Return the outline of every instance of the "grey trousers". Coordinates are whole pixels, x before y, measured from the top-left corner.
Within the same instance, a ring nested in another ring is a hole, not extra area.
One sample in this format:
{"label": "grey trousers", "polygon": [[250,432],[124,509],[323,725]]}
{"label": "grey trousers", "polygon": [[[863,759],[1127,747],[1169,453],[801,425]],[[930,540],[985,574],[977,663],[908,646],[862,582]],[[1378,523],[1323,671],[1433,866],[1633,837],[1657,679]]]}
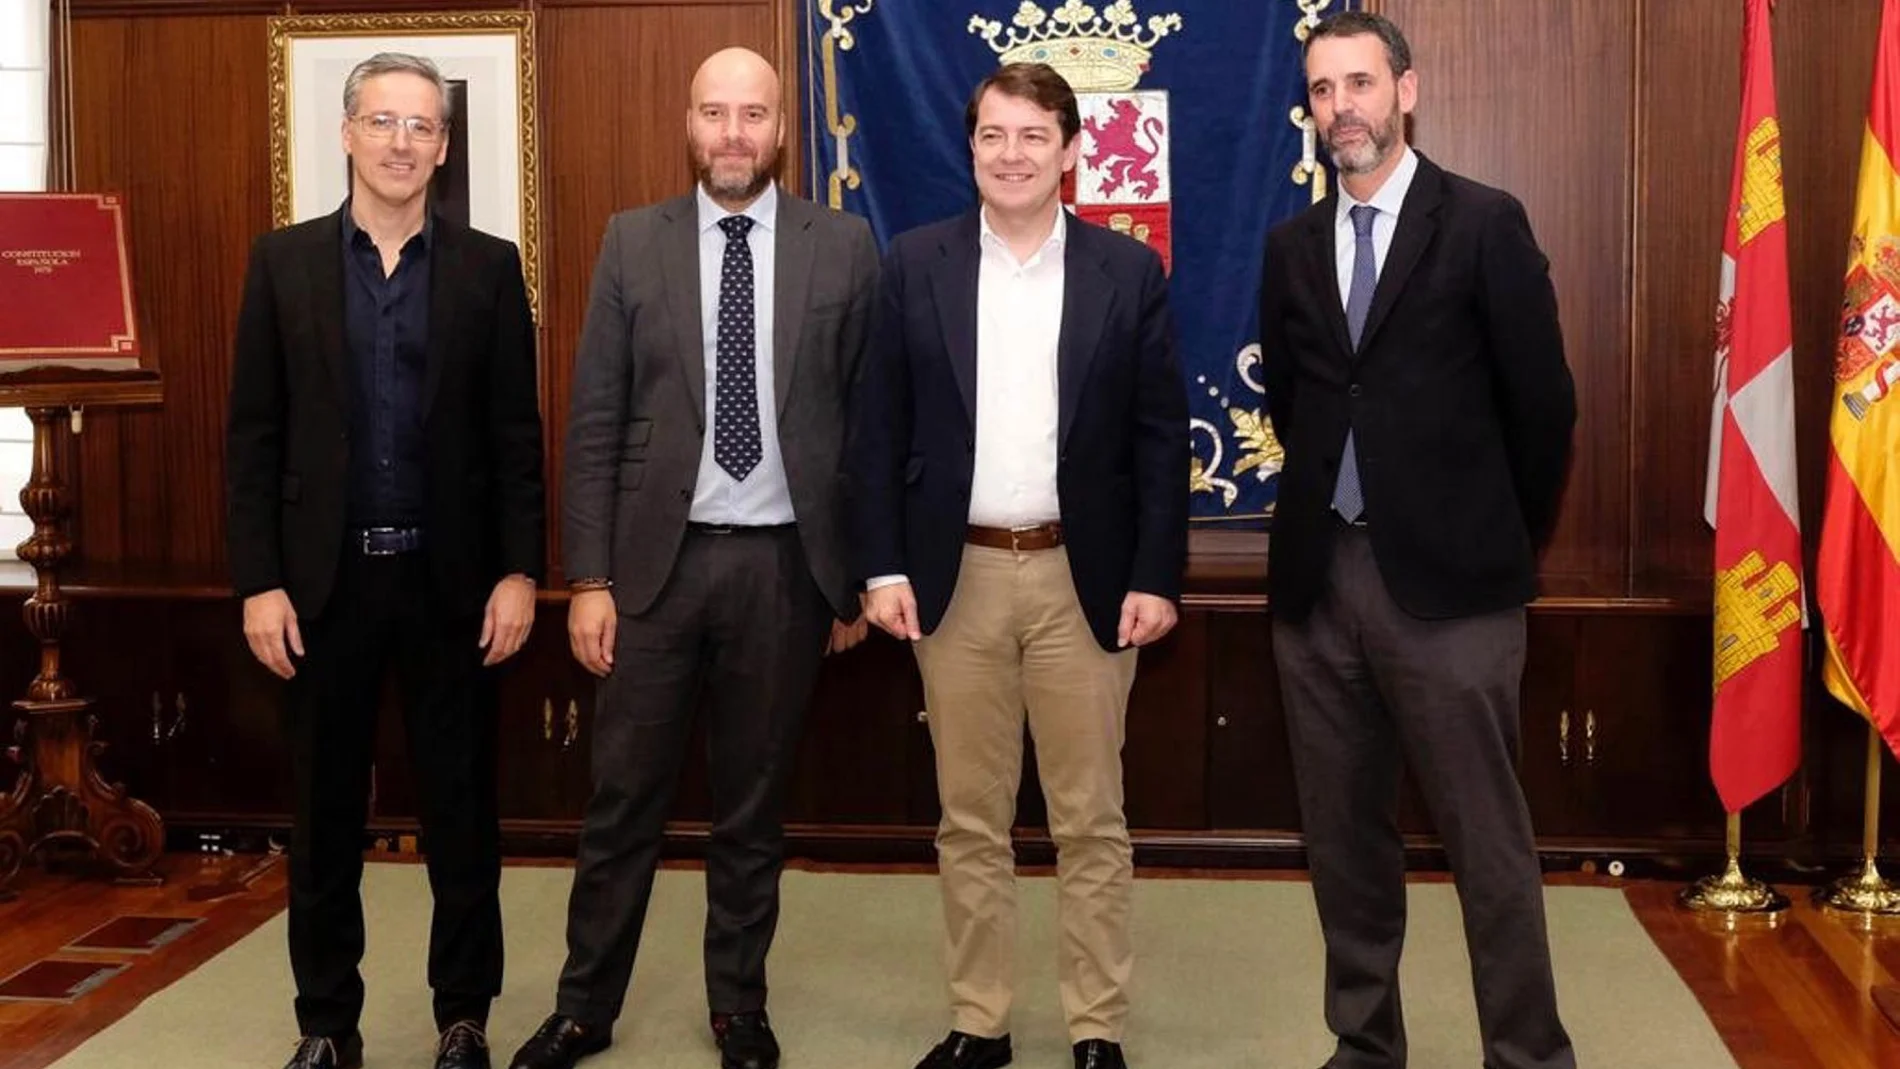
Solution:
{"label": "grey trousers", "polygon": [[1525,656],[1525,614],[1522,608],[1460,619],[1426,620],[1407,615],[1388,596],[1365,528],[1340,525],[1325,593],[1305,621],[1274,621],[1273,634],[1315,897],[1326,946],[1325,1016],[1339,1043],[1327,1069],[1399,1069],[1408,1054],[1397,978],[1406,918],[1403,845],[1396,817],[1400,760],[1407,760],[1447,851],[1460,899],[1487,1069],[1574,1069],[1576,1058],[1557,1011],[1539,869],[1527,806],[1514,769],[1519,729],[1519,691]]}
{"label": "grey trousers", "polygon": [[586,809],[567,923],[568,958],[558,983],[557,1012],[601,1027],[618,1017],[630,981],[668,817],[700,701],[709,717],[707,739],[714,817],[706,864],[707,910],[704,949],[709,1008],[722,1014],[762,1010],[767,994],[765,962],[777,925],[784,848],[782,822],[785,789],[832,618],[806,564],[796,529],[789,527],[707,535],[690,528],[669,582],[648,612],[618,618],[613,673],[599,684],[592,751],[593,793]]}

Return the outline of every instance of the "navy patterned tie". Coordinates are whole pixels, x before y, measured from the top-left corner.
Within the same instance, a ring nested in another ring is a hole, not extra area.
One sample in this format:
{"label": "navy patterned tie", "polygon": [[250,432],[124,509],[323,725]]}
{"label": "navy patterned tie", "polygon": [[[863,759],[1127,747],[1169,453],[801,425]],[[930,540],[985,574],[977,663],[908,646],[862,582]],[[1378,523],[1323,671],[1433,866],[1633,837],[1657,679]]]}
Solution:
{"label": "navy patterned tie", "polygon": [[753,263],[747,238],[754,221],[745,215],[732,215],[718,222],[727,238],[722,264],[717,312],[714,429],[714,461],[736,481],[743,481],[763,458],[756,379],[756,340]]}
{"label": "navy patterned tie", "polygon": [[[1378,209],[1368,205],[1358,205],[1349,209],[1355,237],[1354,258],[1346,304],[1346,314],[1351,342],[1356,352],[1364,329],[1377,281],[1376,253],[1373,242],[1373,224]],[[1332,507],[1347,522],[1357,521],[1364,512],[1364,498],[1359,473],[1353,432],[1349,427],[1332,500]]]}

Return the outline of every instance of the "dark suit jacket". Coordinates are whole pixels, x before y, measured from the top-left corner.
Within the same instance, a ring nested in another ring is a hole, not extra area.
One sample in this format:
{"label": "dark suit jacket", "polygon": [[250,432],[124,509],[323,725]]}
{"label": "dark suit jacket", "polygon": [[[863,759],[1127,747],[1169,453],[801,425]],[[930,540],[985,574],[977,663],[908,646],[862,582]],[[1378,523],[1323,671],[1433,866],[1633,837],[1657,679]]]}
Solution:
{"label": "dark suit jacket", "polygon": [[[610,577],[619,612],[636,615],[650,607],[672,571],[689,517],[706,433],[698,220],[695,196],[691,195],[613,216],[605,230],[576,364],[564,458],[563,521],[564,569],[573,578]],[[801,543],[814,579],[840,618],[855,619],[860,609],[845,552],[845,487],[841,466],[851,382],[857,373],[876,277],[876,248],[868,226],[861,218],[830,211],[780,190],[775,245],[773,361],[779,440]]]}
{"label": "dark suit jacket", "polygon": [[[238,322],[227,435],[228,550],[233,582],[240,597],[284,587],[300,617],[319,617],[329,599],[345,539],[349,462],[350,357],[344,339],[344,272],[340,215],[334,213],[261,236],[253,245]],[[496,582],[506,574],[542,575],[545,555],[545,511],[534,331],[515,245],[437,217],[433,225],[430,307],[423,398],[428,556],[437,593],[454,612],[480,611]]]}
{"label": "dark suit jacket", "polygon": [[1267,242],[1261,308],[1263,377],[1272,423],[1286,451],[1270,545],[1269,586],[1274,612],[1295,621],[1305,618],[1324,587],[1335,524],[1330,505],[1347,430],[1353,429],[1372,547],[1386,588],[1403,610],[1423,618],[1455,618],[1520,605],[1535,597],[1535,557],[1553,530],[1570,450],[1576,406],[1548,270],[1520,204],[1507,194],[1449,173],[1422,157],[1405,199],[1357,352],[1352,350],[1337,278],[1334,233],[1337,193],[1274,229]]}
{"label": "dark suit jacket", "polygon": [[[1072,217],[1068,220],[1058,364],[1059,405],[1057,482],[1062,523],[1078,598],[1095,636],[1104,648],[1114,650],[1122,600],[1132,590],[1178,600],[1185,560],[1190,459],[1185,389],[1174,350],[1166,280],[1159,256],[1142,243]],[[854,413],[858,421],[852,452],[858,576],[908,575],[917,598],[921,629],[929,633],[940,622],[956,586],[968,517],[974,466],[980,216],[976,211],[900,235],[886,254],[869,355]]]}

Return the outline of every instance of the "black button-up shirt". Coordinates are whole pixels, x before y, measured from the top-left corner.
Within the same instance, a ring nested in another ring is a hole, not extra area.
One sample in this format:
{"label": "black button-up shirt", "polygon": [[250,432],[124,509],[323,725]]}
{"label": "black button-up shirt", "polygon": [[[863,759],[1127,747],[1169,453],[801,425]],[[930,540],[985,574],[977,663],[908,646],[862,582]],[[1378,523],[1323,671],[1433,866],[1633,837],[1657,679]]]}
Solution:
{"label": "black button-up shirt", "polygon": [[355,527],[420,526],[424,514],[425,486],[422,409],[429,313],[433,220],[426,214],[422,231],[403,245],[395,271],[385,276],[380,253],[368,234],[355,224],[346,202],[342,215],[345,287],[346,338],[352,370],[351,447],[349,521]]}

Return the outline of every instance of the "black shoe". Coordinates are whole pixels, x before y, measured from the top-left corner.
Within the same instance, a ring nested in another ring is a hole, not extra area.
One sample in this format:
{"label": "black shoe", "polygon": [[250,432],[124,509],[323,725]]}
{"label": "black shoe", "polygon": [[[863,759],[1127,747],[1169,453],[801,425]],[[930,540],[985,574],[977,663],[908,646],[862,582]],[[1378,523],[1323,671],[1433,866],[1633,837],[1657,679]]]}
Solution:
{"label": "black shoe", "polygon": [[1075,1069],[1127,1069],[1127,1063],[1124,1058],[1120,1044],[1098,1039],[1082,1041],[1073,1045],[1074,1063]]}
{"label": "black shoe", "polygon": [[463,1020],[452,1024],[441,1032],[436,1053],[435,1069],[491,1069],[490,1053],[483,1026],[475,1021]]}
{"label": "black shoe", "polygon": [[711,1025],[717,1045],[721,1051],[721,1069],[777,1069],[780,1058],[780,1049],[765,1011],[712,1015]]}
{"label": "black shoe", "polygon": [[299,1040],[295,1053],[283,1069],[361,1069],[363,1062],[362,1041],[360,1033],[353,1032],[339,1039],[325,1036],[306,1036]]}
{"label": "black shoe", "polygon": [[1010,1064],[1013,1058],[1009,1034],[994,1038],[984,1038],[953,1030],[946,1038],[928,1053],[914,1069],[999,1069]]}
{"label": "black shoe", "polygon": [[550,1016],[530,1039],[521,1046],[510,1063],[511,1069],[571,1069],[583,1057],[606,1049],[612,1041],[610,1027],[585,1024],[558,1013]]}

